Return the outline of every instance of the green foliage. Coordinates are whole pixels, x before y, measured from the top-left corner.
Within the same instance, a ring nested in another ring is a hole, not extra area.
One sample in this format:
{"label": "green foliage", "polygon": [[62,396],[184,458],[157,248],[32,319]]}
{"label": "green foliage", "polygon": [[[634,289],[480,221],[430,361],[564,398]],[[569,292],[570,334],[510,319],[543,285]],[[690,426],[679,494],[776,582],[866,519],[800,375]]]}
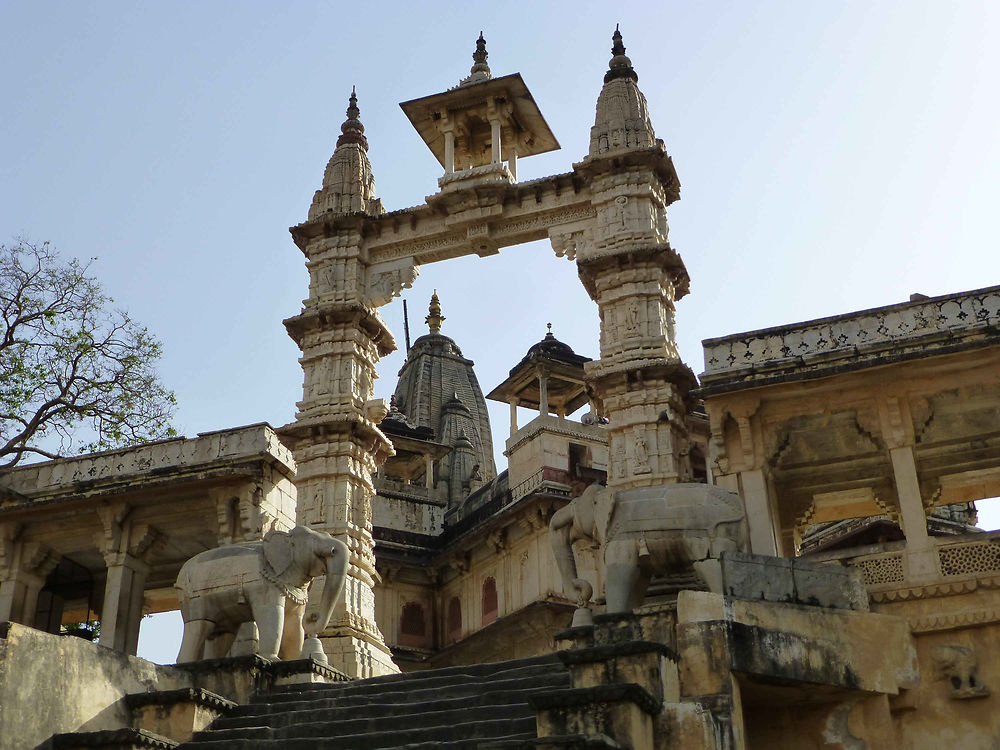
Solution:
{"label": "green foliage", "polygon": [[127,446],[175,435],[169,421],[176,403],[173,394],[162,386],[153,367],[161,354],[161,344],[145,328],[134,323],[124,311],[114,310],[96,279],[88,275],[89,263],[62,259],[48,244],[36,245],[20,239],[10,246],[0,245],[0,463],[0,469],[11,467],[30,455],[53,458],[74,450],[84,452]]}

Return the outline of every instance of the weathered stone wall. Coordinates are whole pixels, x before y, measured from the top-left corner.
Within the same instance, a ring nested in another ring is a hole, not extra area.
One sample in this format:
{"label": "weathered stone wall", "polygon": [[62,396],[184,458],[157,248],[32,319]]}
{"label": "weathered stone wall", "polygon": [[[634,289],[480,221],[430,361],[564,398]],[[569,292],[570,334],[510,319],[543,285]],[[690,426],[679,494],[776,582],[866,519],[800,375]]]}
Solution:
{"label": "weathered stone wall", "polygon": [[0,623],[0,745],[6,750],[31,750],[56,733],[113,729],[129,726],[130,712],[124,701],[125,694],[158,690],[168,690],[191,686],[189,674],[175,668],[159,666],[139,658],[125,655],[79,638],[54,636],[14,623]]}

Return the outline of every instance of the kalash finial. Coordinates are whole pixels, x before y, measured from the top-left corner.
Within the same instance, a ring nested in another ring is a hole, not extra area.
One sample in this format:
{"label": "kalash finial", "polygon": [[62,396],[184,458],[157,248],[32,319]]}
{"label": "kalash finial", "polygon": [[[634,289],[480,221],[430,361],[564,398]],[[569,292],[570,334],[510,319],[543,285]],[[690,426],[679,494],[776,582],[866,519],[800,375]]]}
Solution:
{"label": "kalash finial", "polygon": [[442,310],[438,296],[435,289],[432,295],[429,306],[429,313],[425,320],[431,333],[440,333],[441,325],[446,318],[441,314]]}
{"label": "kalash finial", "polygon": [[349,105],[346,112],[348,119],[341,125],[342,135],[338,138],[337,147],[347,143],[359,143],[367,152],[368,148],[368,143],[364,133],[364,127],[359,118],[360,111],[357,105],[356,87],[352,86],[352,91],[349,101]]}
{"label": "kalash finial", "polygon": [[616,28],[612,38],[613,42],[612,52],[613,56],[609,64],[609,69],[604,78],[604,83],[607,83],[617,78],[630,78],[637,83],[638,75],[634,70],[631,61],[625,54],[625,48],[618,25],[616,23]]}
{"label": "kalash finial", "polygon": [[487,62],[488,54],[486,50],[486,41],[481,30],[479,37],[476,42],[476,49],[473,55],[474,64],[470,71],[470,75],[459,83],[462,86],[482,82],[492,78],[491,72]]}

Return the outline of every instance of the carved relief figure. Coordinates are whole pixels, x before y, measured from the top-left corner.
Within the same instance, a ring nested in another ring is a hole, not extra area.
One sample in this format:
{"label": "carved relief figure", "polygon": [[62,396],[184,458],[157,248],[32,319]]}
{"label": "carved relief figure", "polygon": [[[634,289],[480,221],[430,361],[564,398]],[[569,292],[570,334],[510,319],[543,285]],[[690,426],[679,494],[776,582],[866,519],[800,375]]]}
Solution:
{"label": "carved relief figure", "polygon": [[649,473],[651,470],[649,463],[648,449],[646,439],[640,428],[636,430],[633,436],[633,455],[635,463],[634,471],[636,474]]}
{"label": "carved relief figure", "polygon": [[612,475],[616,478],[624,478],[626,474],[626,454],[623,436],[613,440],[613,459],[611,463]]}

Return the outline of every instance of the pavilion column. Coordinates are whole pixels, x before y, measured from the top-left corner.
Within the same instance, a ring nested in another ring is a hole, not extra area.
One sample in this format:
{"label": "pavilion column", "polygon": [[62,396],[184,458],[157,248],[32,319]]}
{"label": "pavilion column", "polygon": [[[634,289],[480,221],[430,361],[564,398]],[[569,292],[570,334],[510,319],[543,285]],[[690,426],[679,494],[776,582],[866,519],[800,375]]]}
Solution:
{"label": "pavilion column", "polygon": [[915,460],[912,447],[908,445],[889,449],[900,511],[900,517],[906,541],[908,574],[913,577],[924,579],[937,577],[938,571],[935,546],[927,531],[925,507],[922,500]]}
{"label": "pavilion column", "polygon": [[101,620],[100,644],[121,653],[136,655],[146,581],[151,569],[150,561],[166,545],[167,537],[156,528],[144,523],[135,524],[132,519],[133,509],[125,504],[105,506],[97,510],[105,530],[96,539],[106,564],[106,578]]}
{"label": "pavilion column", "polygon": [[142,615],[143,596],[146,582],[151,567],[136,557],[123,553],[113,553],[106,556],[107,572],[101,620],[100,644],[116,651],[135,656]]}
{"label": "pavilion column", "polygon": [[508,168],[514,181],[517,181],[517,150],[512,148],[510,154],[508,158]]}
{"label": "pavilion column", "polygon": [[430,489],[434,489],[434,460],[432,454],[425,454],[424,458],[425,460],[425,488]]}
{"label": "pavilion column", "polygon": [[510,414],[510,436],[513,436],[517,432],[518,428],[517,411],[518,399],[515,395],[509,398]]}
{"label": "pavilion column", "polygon": [[445,146],[445,174],[452,174],[455,170],[455,137],[453,131],[449,130],[444,132]]}
{"label": "pavilion column", "polygon": [[539,385],[539,414],[546,417],[549,413],[548,391],[547,389],[548,381],[548,372],[543,369],[539,369],[537,376]]}
{"label": "pavilion column", "polygon": [[745,503],[750,540],[750,551],[756,554],[779,556],[779,544],[776,535],[776,526],[772,517],[772,508],[771,497],[766,476],[762,468],[753,470],[740,472],[741,493]]}
{"label": "pavilion column", "polygon": [[491,127],[491,162],[498,165],[502,162],[501,141],[501,123],[499,119],[494,119],[490,121]]}
{"label": "pavilion column", "polygon": [[39,594],[44,586],[47,577],[58,564],[60,556],[50,548],[38,542],[25,542],[18,538],[18,530],[14,524],[2,524],[0,528],[0,621],[12,621],[34,627]]}

